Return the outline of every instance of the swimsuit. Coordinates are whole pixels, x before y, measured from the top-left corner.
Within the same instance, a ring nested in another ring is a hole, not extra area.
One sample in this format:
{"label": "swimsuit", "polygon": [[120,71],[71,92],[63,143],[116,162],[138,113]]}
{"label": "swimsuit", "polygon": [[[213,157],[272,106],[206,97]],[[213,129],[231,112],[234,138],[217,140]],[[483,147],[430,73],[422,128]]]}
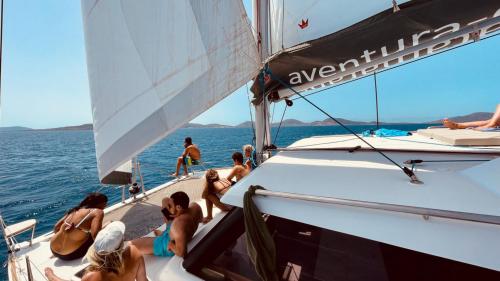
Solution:
{"label": "swimsuit", "polygon": [[198,159],[193,159],[189,157],[183,157],[183,161],[184,165],[198,165],[200,164],[200,160]]}
{"label": "swimsuit", "polygon": [[84,243],[71,253],[63,255],[55,252],[51,248],[52,254],[62,260],[66,260],[67,261],[76,259],[81,258],[86,255],[87,251],[94,242],[90,230],[80,228],[81,224],[87,219],[94,210],[95,209],[91,209],[87,215],[76,225],[67,221],[75,214],[73,212],[64,222],[66,230],[76,229],[81,231],[87,234],[87,238]]}
{"label": "swimsuit", "polygon": [[159,236],[154,239],[153,248],[153,254],[156,256],[171,257],[175,255],[174,253],[168,250],[167,249],[168,245],[170,241],[169,233],[171,224],[167,224],[166,230]]}

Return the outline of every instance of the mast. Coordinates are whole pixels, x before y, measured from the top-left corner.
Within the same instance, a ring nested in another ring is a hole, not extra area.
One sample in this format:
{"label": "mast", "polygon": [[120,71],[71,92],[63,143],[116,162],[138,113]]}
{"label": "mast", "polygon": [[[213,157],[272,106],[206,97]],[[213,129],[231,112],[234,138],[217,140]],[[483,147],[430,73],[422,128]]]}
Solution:
{"label": "mast", "polygon": [[1,97],[2,91],[1,93],[2,79],[2,60],[3,42],[3,0],[0,0],[0,113],[1,111]]}
{"label": "mast", "polygon": [[[258,49],[261,60],[262,61],[269,57],[270,52],[269,27],[269,0],[253,0],[252,5],[253,15],[252,26],[253,24],[254,35],[258,44]],[[265,147],[271,144],[270,124],[269,107],[269,101],[264,97],[262,101],[259,105],[255,105],[255,112],[256,148],[257,162],[260,164],[268,158],[268,154],[265,151]]]}

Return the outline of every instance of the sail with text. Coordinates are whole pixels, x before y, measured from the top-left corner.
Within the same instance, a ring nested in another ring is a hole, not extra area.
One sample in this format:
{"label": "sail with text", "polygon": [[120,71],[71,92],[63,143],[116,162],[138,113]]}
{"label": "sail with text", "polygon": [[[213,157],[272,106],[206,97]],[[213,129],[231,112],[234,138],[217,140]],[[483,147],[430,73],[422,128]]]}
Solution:
{"label": "sail with text", "polygon": [[[269,68],[274,75],[297,91],[305,91],[339,84],[409,61],[433,54],[496,34],[500,29],[500,0],[423,0],[403,1],[323,0],[307,2],[271,0],[270,9],[271,18],[270,27],[271,56],[268,60]],[[266,79],[266,92],[279,92],[274,98],[285,98],[294,94],[291,90],[281,84],[275,79]],[[254,83],[253,90],[258,101],[262,92],[258,84]]]}

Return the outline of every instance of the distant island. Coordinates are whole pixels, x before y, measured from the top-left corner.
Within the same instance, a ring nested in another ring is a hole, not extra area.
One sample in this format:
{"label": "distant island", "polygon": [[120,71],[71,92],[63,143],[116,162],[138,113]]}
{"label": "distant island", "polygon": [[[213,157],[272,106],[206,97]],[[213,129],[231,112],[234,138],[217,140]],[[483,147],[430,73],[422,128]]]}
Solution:
{"label": "distant island", "polygon": [[[33,130],[40,131],[70,131],[93,130],[93,124],[82,124],[84,125],[62,127],[45,129],[33,129],[25,127],[16,126],[12,127],[0,127],[0,132],[21,131]],[[306,122],[294,119],[284,119],[282,125],[283,127],[312,126],[331,126],[338,125],[336,122],[329,118],[320,121]],[[251,121],[247,121],[235,126],[218,124],[207,124],[189,123],[183,126],[183,128],[248,128],[252,126]],[[477,112],[466,115],[452,117],[448,119],[458,122],[465,122],[490,119],[493,113],[483,112]],[[345,125],[371,125],[376,124],[376,121],[355,121],[342,118],[336,118]],[[432,120],[434,121],[423,122],[418,124],[436,124],[441,123],[441,120]],[[413,123],[393,122],[389,123],[381,122],[379,124],[411,124]],[[272,123],[272,127],[276,127],[279,126],[279,122]]]}

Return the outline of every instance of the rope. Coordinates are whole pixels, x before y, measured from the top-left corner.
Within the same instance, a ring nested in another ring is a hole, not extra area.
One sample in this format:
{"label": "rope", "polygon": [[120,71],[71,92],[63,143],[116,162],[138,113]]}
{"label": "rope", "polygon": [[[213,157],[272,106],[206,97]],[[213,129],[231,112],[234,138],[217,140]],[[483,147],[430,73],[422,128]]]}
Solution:
{"label": "rope", "polygon": [[375,70],[373,74],[374,80],[374,86],[375,94],[376,112],[376,125],[377,131],[379,128],[379,113],[378,96],[378,90],[377,83],[376,72]]}
{"label": "rope", "polygon": [[[477,41],[471,41],[471,42],[461,45],[456,46],[452,48],[447,49],[443,51],[415,59],[414,60],[403,63],[378,71],[378,73],[384,73],[382,72],[393,70],[400,67],[405,66],[409,64],[414,63],[423,59],[426,59],[439,54],[445,53],[449,51],[464,47],[470,44],[476,43]],[[322,89],[312,93],[304,94],[305,97],[317,94],[324,91],[343,85],[356,81],[370,77],[368,76],[363,76],[358,78],[350,80],[346,82],[328,87]],[[498,36],[500,33],[497,33],[497,34],[482,38],[478,41],[482,41]],[[300,97],[296,97],[291,100],[294,100],[302,98]]]}
{"label": "rope", "polygon": [[278,278],[276,270],[276,250],[274,242],[260,211],[255,205],[252,198],[255,194],[255,190],[265,188],[255,185],[257,186],[250,186],[247,192],[245,192],[243,202],[244,221],[246,234],[246,242],[247,252],[254,266],[257,273],[262,280],[267,281],[278,281]]}
{"label": "rope", "polygon": [[275,135],[275,137],[273,143],[274,144],[275,144],[282,125],[283,119],[284,117],[288,106],[285,103],[285,107],[282,115],[281,118],[277,131]]}
{"label": "rope", "polygon": [[367,141],[361,137],[351,129],[340,122],[335,118],[329,114],[324,110],[318,106],[302,95],[290,86],[284,82],[278,77],[275,77],[269,69],[267,69],[271,77],[292,91],[304,100],[310,104],[324,114],[333,120],[350,133],[356,137],[374,150],[403,171],[410,178],[412,183],[421,183],[410,169],[406,167],[403,167],[397,163],[389,157],[384,153],[376,148]]}
{"label": "rope", "polygon": [[252,143],[255,148],[256,136],[255,130],[254,126],[253,115],[252,113],[250,95],[248,87],[248,83],[245,84],[246,88],[249,108],[250,117],[252,130],[253,136]]}

